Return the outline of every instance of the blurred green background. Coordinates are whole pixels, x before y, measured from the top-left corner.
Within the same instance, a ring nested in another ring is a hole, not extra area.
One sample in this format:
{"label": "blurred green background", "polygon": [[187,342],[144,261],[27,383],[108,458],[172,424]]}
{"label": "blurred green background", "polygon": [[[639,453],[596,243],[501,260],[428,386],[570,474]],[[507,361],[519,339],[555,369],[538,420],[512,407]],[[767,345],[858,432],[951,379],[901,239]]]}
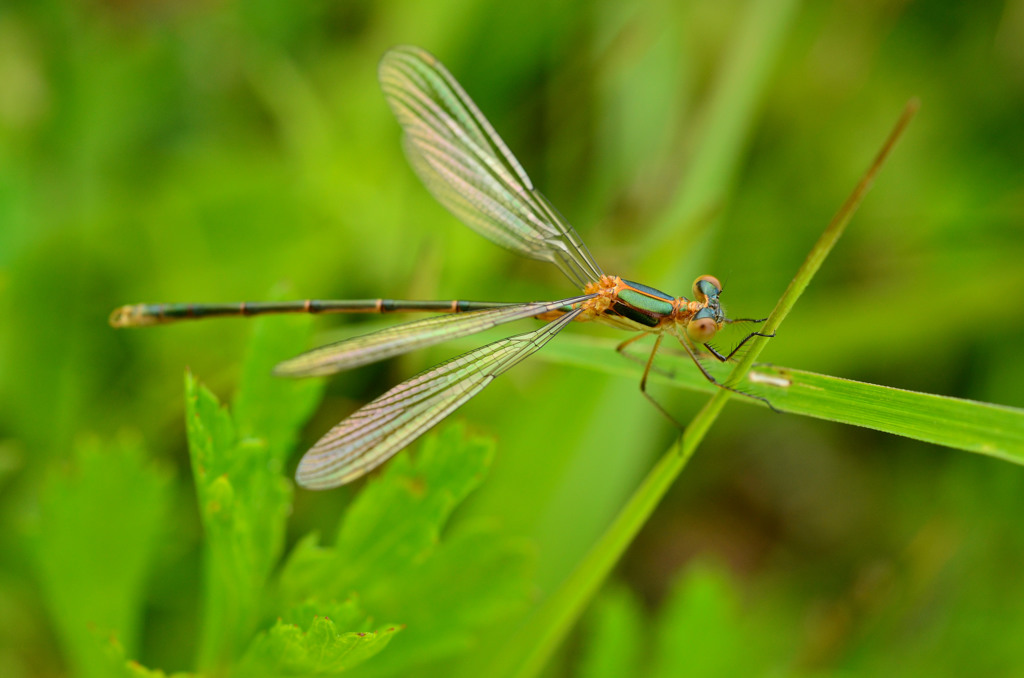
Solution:
{"label": "blurred green background", "polygon": [[[234,319],[134,331],[112,331],[105,317],[123,302],[260,300],[275,294],[298,298],[461,298],[510,301],[560,298],[573,292],[554,267],[517,258],[456,223],[420,186],[402,156],[399,131],[376,85],[376,61],[392,44],[416,43],[437,55],[473,97],[539,186],[576,227],[605,269],[683,295],[699,273],[719,276],[732,315],[766,316],[817,236],[860,176],[908,98],[919,95],[923,107],[837,249],[761,359],[863,381],[1024,407],[1024,2],[798,3],[793,1],[500,3],[469,0],[366,2],[8,0],[0,12],[0,675],[62,675],[68,651],[32,538],[41,528],[40,487],[91,438],[125,437],[168,472],[172,509],[142,588],[146,604],[130,656],[171,671],[191,668],[197,623],[200,533],[185,453],[181,375],[187,365],[225,399],[234,386],[250,325]],[[744,672],[810,675],[1019,675],[1024,669],[1024,529],[1024,470],[1006,463],[835,424],[780,415],[735,400],[615,573],[613,582],[550,670],[553,675],[612,675],[593,648],[623,609],[654,631],[688,581],[726,605],[725,619],[695,626],[678,643],[729,655],[738,628],[771,630],[771,650]],[[547,363],[542,352],[500,380],[455,416],[499,441],[495,467],[456,519],[487,517],[536,544],[536,601],[557,588],[676,433],[638,393],[636,382]],[[300,447],[385,388],[465,346],[438,348],[334,377]],[[334,526],[353,493],[297,491],[289,538]],[[684,421],[707,397],[662,391],[656,395]],[[360,320],[318,319],[324,339],[352,334]],[[98,556],[86,548],[62,565],[76,569]]]}

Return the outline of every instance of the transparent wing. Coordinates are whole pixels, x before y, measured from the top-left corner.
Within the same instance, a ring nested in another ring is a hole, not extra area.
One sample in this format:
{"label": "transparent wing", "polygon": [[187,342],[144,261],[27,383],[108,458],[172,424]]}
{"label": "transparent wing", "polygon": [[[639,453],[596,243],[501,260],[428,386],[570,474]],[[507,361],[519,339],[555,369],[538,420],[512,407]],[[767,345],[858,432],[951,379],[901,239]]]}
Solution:
{"label": "transparent wing", "polygon": [[314,349],[277,365],[274,371],[277,376],[299,377],[327,375],[379,361],[414,350],[457,338],[471,335],[502,324],[535,316],[572,306],[597,296],[592,294],[551,302],[530,302],[471,312],[430,317],[402,324]]}
{"label": "transparent wing", "polygon": [[535,189],[526,173],[476,106],[447,70],[429,53],[416,47],[400,46],[387,52],[380,63],[379,80],[388,102],[404,131],[404,149],[413,168],[434,197],[460,220],[494,242],[528,257],[552,262],[580,288],[601,278],[602,272],[575,231],[540,192]]}
{"label": "transparent wing", "polygon": [[310,489],[330,489],[354,480],[383,463],[479,392],[495,378],[543,346],[583,310],[578,308],[534,331],[497,341],[459,356],[434,367],[398,385],[357,411],[326,434],[304,455],[298,467],[296,478],[299,484]]}

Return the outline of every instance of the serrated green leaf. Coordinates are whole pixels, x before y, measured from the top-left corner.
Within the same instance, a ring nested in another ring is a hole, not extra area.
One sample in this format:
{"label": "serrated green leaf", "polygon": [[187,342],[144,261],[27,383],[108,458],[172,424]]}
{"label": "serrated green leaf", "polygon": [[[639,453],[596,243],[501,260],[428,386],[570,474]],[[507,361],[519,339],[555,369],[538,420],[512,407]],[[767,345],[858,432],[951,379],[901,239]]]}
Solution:
{"label": "serrated green leaf", "polygon": [[345,514],[330,556],[310,550],[315,544],[305,540],[293,552],[282,580],[290,598],[298,601],[311,594],[327,599],[347,597],[349,591],[357,591],[366,599],[380,586],[384,572],[391,577],[401,576],[422,562],[437,546],[441,530],[455,507],[480,483],[493,456],[493,443],[480,438],[464,439],[460,428],[450,427],[438,436],[428,436],[422,442],[418,455],[400,454],[390,462],[381,476],[368,482]]}
{"label": "serrated green leaf", "polygon": [[337,627],[343,629],[364,629],[372,626],[371,621],[358,603],[358,598],[354,595],[348,599],[328,605],[308,603],[291,608],[281,617],[280,621],[298,626],[306,624],[312,619],[319,616],[327,617],[334,621]]}
{"label": "serrated green leaf", "polygon": [[360,675],[404,675],[427,662],[440,660],[468,647],[483,627],[521,608],[528,598],[532,553],[521,541],[506,538],[493,526],[478,523],[443,533],[452,512],[482,480],[494,454],[491,441],[465,437],[461,428],[454,425],[424,439],[417,454],[402,453],[390,462],[381,475],[370,480],[345,514],[335,546],[321,546],[310,536],[295,547],[281,575],[282,599],[290,605],[316,609],[357,592],[361,605],[379,618],[399,620],[406,626],[400,645],[360,669]]}
{"label": "serrated green leaf", "polygon": [[217,398],[200,384],[190,373],[186,373],[185,381],[186,401],[186,428],[193,473],[197,489],[205,491],[211,477],[216,477],[227,474],[237,462],[237,457],[231,453],[237,440],[234,424],[227,410],[221,406]]}
{"label": "serrated green leaf", "polygon": [[261,618],[264,589],[269,575],[282,553],[286,521],[291,506],[292,486],[280,473],[300,427],[320,390],[318,385],[302,385],[269,377],[270,366],[287,356],[287,352],[306,341],[307,324],[257,323],[257,333],[247,357],[244,382],[236,400],[245,419],[238,425],[225,407],[190,375],[186,375],[186,422],[200,512],[206,534],[204,626],[200,665],[205,668],[229,665],[256,629]]}
{"label": "serrated green leaf", "polygon": [[[266,445],[252,439],[240,445],[230,415],[210,392],[188,373],[186,377],[186,422],[198,502],[205,534],[204,567],[205,593],[203,601],[202,637],[200,647],[200,668],[217,670],[230,664],[257,627],[264,581],[272,564],[266,524],[257,519],[264,512],[250,503],[252,486],[273,484],[270,478],[260,477],[260,459],[266,459]],[[287,502],[290,490],[278,476],[279,501]]]}
{"label": "serrated green leaf", "polygon": [[383,650],[400,629],[392,624],[372,631],[339,631],[346,626],[336,624],[332,618],[317,616],[306,627],[280,620],[269,630],[257,636],[243,660],[240,670],[242,676],[291,676],[335,674],[348,670]]}
{"label": "serrated green leaf", "polygon": [[114,631],[133,652],[137,649],[141,620],[143,590],[167,511],[169,474],[151,464],[138,441],[125,436],[114,443],[102,443],[92,438],[76,446],[71,467],[50,474],[39,498],[40,521],[32,539],[41,585],[67,656],[79,675],[103,675],[107,663],[101,647],[102,634]]}

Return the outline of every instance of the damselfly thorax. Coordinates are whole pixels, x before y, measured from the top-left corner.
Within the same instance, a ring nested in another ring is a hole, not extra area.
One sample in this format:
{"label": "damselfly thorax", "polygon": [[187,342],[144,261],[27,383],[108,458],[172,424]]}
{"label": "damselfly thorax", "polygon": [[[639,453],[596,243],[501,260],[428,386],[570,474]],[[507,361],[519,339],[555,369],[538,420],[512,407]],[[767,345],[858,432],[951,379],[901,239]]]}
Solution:
{"label": "damselfly thorax", "polygon": [[675,297],[649,286],[616,276],[602,275],[598,280],[585,285],[584,292],[595,296],[577,304],[537,316],[541,319],[553,319],[571,310],[583,309],[574,319],[581,322],[596,322],[627,331],[659,334],[666,333],[683,336],[697,344],[707,343],[728,321],[720,304],[721,284],[716,277],[706,275],[699,277],[693,284],[694,301],[684,297]]}

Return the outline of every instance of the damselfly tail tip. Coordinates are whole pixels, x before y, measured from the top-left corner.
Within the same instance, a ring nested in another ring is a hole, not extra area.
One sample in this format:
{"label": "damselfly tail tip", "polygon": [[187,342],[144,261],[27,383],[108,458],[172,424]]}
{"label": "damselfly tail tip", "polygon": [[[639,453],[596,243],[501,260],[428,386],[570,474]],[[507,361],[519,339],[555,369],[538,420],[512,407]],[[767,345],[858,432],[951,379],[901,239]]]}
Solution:
{"label": "damselfly tail tip", "polygon": [[145,305],[139,304],[137,305],[127,305],[119,307],[112,312],[109,317],[109,324],[115,328],[138,327],[157,324],[159,319],[151,315],[144,312]]}

